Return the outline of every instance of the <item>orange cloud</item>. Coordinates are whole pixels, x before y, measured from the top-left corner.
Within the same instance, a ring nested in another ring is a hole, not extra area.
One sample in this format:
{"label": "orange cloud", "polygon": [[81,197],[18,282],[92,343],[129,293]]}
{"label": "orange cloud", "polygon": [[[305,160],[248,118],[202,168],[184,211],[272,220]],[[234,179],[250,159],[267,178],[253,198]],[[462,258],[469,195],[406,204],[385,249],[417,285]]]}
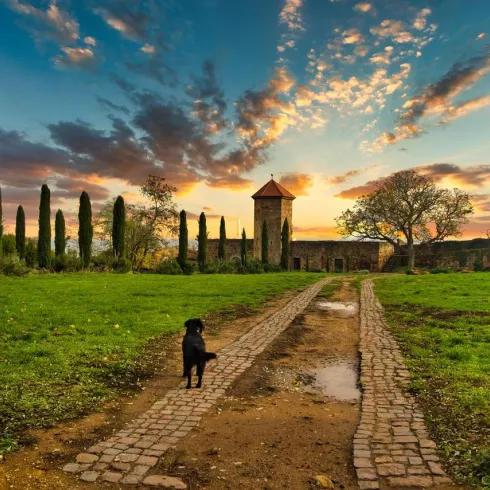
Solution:
{"label": "orange cloud", "polygon": [[339,238],[336,227],[332,226],[314,227],[300,227],[294,226],[293,228],[294,238],[305,237],[322,239],[329,238]]}
{"label": "orange cloud", "polygon": [[302,173],[290,173],[284,175],[280,178],[279,183],[296,196],[304,196],[308,195],[307,189],[313,186],[313,177],[310,175]]}

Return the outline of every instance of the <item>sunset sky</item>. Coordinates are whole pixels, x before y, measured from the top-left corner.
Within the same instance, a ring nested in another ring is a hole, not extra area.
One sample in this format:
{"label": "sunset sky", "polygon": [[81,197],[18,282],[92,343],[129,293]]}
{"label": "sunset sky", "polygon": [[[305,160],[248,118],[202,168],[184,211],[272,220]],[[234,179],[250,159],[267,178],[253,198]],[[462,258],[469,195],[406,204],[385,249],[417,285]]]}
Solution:
{"label": "sunset sky", "polygon": [[402,169],[415,168],[432,176],[442,186],[462,188],[473,194],[476,213],[465,229],[465,237],[483,236],[490,227],[490,4],[488,0],[285,0],[57,0],[0,0],[0,179],[7,232],[13,232],[17,205],[25,206],[29,236],[36,236],[40,186],[48,182],[52,192],[52,216],[60,207],[73,222],[81,190],[87,190],[95,207],[121,192],[128,203],[139,201],[139,187],[150,173],[164,176],[178,188],[177,205],[190,213],[190,237],[196,232],[194,216],[204,210],[209,218],[210,237],[217,237],[220,215],[227,217],[228,236],[236,238],[238,217],[251,238],[253,231],[253,202],[250,196],[273,176],[295,195],[293,222],[296,239],[336,238],[334,218],[353,204],[356,197],[372,189],[373,181]]}

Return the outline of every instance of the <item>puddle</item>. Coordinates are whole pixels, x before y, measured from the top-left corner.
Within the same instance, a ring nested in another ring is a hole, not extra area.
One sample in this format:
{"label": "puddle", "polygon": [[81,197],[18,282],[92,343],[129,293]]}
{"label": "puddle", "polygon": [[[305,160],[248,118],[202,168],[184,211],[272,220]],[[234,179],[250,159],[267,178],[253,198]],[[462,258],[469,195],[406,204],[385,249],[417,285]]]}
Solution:
{"label": "puddle", "polygon": [[329,311],[334,311],[339,313],[341,317],[348,318],[354,316],[357,312],[358,308],[358,304],[350,302],[339,302],[319,301],[316,305],[318,309]]}
{"label": "puddle", "polygon": [[357,373],[356,366],[353,362],[343,361],[338,361],[312,372],[302,374],[297,376],[298,380],[308,386],[305,386],[306,391],[315,390],[313,391],[321,390],[324,395],[342,401],[355,401],[360,399],[361,395],[360,391],[357,385]]}

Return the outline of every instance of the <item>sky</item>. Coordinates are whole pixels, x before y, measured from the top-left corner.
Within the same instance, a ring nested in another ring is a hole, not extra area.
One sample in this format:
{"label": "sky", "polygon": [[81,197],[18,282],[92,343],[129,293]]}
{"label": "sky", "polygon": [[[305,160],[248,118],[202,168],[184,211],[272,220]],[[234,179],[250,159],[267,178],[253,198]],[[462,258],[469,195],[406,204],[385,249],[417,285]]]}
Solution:
{"label": "sky", "polygon": [[52,191],[52,215],[60,207],[70,222],[75,223],[79,194],[86,189],[96,212],[106,200],[122,193],[128,203],[141,203],[139,188],[150,174],[163,176],[178,189],[175,199],[179,208],[188,211],[190,234],[197,233],[196,216],[205,211],[211,238],[218,236],[219,218],[225,216],[229,238],[237,238],[238,218],[250,238],[253,234],[253,193],[273,177],[294,194],[293,228],[295,239],[336,239],[335,218],[354,204],[356,198],[373,189],[376,181],[401,169],[415,169],[432,177],[439,186],[460,188],[472,194],[476,213],[464,229],[464,238],[483,236],[490,225],[490,4],[487,0],[141,0],[120,0],[0,0],[0,180],[6,229],[13,233],[16,209],[21,203],[26,211],[27,235],[36,236],[40,186],[46,182]]}

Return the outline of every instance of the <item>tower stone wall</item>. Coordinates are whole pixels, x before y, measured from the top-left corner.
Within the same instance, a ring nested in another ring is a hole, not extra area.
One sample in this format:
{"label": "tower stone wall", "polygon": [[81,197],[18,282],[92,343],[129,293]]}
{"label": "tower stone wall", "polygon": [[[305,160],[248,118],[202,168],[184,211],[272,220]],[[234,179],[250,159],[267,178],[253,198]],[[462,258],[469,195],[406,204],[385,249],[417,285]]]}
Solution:
{"label": "tower stone wall", "polygon": [[270,198],[259,198],[255,199],[254,212],[254,257],[258,259],[262,258],[262,230],[263,222],[267,221],[268,226],[269,244],[269,263],[280,263],[282,241],[281,243],[281,234],[284,221],[287,217],[290,230],[290,242],[292,238],[292,200],[278,197],[272,197]]}

